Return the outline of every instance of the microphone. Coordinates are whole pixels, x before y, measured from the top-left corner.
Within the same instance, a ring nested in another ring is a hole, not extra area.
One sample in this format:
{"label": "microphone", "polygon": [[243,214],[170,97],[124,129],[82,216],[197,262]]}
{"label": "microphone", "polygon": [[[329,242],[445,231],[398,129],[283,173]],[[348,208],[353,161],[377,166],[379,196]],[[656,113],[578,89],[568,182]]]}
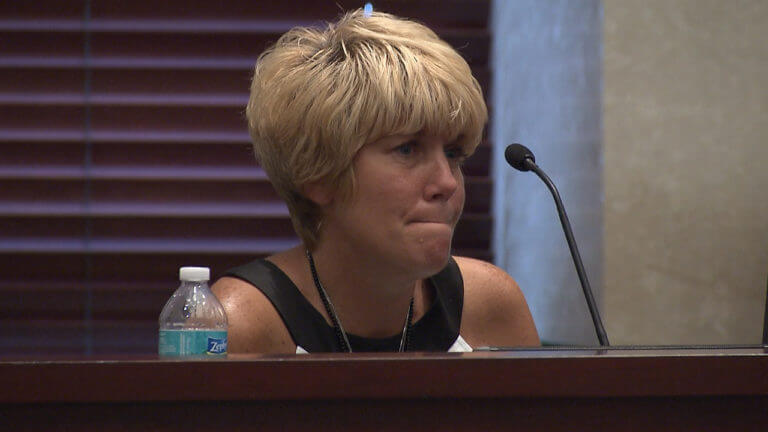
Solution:
{"label": "microphone", "polygon": [[533,153],[527,148],[520,144],[515,143],[508,146],[505,151],[505,158],[512,167],[520,171],[534,171],[544,182],[552,193],[561,223],[576,269],[592,319],[599,342],[601,346],[609,346],[609,342],[597,309],[586,273],[583,266],[566,212],[558,192],[554,184],[546,174],[536,165]]}

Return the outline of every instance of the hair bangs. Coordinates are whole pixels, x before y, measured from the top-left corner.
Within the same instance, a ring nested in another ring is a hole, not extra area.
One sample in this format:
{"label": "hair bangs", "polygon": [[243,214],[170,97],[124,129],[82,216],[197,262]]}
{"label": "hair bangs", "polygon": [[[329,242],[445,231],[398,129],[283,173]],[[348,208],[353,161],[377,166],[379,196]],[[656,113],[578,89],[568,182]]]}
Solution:
{"label": "hair bangs", "polygon": [[435,40],[433,50],[414,50],[407,46],[396,49],[386,46],[380,52],[366,53],[363,58],[379,56],[373,63],[387,66],[382,71],[368,67],[357,68],[366,75],[359,77],[359,87],[365,90],[358,95],[360,108],[357,120],[358,130],[362,130],[364,142],[373,142],[387,135],[404,134],[424,134],[444,137],[450,141],[455,140],[465,154],[470,155],[480,142],[484,126],[487,120],[487,111],[479,84],[471,74],[470,68],[461,56],[441,40]]}

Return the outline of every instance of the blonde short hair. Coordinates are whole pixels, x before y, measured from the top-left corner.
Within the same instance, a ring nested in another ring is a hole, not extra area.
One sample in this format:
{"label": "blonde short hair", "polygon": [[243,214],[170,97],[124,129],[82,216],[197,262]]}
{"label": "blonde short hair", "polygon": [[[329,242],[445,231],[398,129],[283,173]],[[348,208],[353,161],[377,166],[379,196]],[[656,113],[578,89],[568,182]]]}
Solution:
{"label": "blonde short hair", "polygon": [[354,191],[353,159],[362,146],[389,135],[422,133],[443,136],[456,141],[467,155],[472,153],[481,140],[488,114],[480,86],[465,60],[450,46],[424,25],[381,12],[365,16],[361,9],[345,14],[340,20],[321,29],[299,27],[290,30],[260,56],[255,67],[246,114],[256,156],[277,191],[287,204],[295,230],[308,249],[315,249],[321,215],[319,208],[300,192],[307,183],[319,182],[329,185],[346,200]]}

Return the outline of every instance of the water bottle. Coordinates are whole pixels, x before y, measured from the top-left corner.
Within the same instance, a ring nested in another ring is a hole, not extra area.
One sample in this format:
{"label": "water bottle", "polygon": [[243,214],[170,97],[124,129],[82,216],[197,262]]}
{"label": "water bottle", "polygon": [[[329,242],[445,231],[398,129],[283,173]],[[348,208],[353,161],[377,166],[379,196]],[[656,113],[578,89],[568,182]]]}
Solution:
{"label": "water bottle", "polygon": [[223,307],[208,286],[211,271],[206,267],[181,267],[179,273],[181,284],[164,306],[159,317],[159,337],[158,352],[160,356],[225,356],[227,352],[227,318]]}

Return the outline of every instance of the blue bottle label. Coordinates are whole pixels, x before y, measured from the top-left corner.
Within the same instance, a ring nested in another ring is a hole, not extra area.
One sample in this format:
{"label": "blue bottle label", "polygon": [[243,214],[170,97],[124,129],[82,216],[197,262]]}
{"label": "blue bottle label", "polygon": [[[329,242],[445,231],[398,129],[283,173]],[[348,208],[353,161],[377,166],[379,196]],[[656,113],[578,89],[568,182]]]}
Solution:
{"label": "blue bottle label", "polygon": [[227,354],[227,331],[201,330],[159,330],[159,336],[158,353],[162,356],[192,356],[201,355],[222,356]]}

